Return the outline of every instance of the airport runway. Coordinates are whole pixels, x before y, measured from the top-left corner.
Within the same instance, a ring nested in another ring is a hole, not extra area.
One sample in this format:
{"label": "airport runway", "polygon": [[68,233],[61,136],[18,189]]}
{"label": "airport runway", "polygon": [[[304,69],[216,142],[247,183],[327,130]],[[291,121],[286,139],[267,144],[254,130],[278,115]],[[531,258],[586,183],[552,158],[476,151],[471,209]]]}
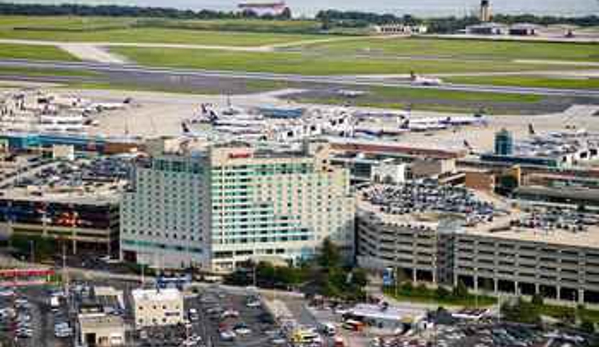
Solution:
{"label": "airport runway", "polygon": [[366,78],[357,76],[314,76],[287,74],[209,70],[193,69],[181,69],[143,66],[131,64],[108,64],[84,62],[66,62],[23,60],[0,60],[0,67],[50,69],[54,69],[78,71],[91,71],[115,73],[123,73],[143,75],[145,74],[162,76],[166,79],[192,77],[232,78],[237,79],[249,79],[306,83],[331,84],[342,85],[346,87],[357,86],[406,87],[424,89],[431,89],[451,91],[481,92],[532,95],[578,97],[599,98],[599,90],[538,88],[455,84],[447,83],[436,86],[413,85],[409,80],[403,79]]}

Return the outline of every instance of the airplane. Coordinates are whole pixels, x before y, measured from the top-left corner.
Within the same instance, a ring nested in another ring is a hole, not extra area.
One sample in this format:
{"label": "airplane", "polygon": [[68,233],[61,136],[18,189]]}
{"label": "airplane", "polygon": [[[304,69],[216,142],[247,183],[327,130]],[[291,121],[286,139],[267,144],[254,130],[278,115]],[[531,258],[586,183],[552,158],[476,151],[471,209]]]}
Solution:
{"label": "airplane", "polygon": [[412,71],[410,74],[410,80],[413,85],[430,86],[438,86],[443,84],[443,82],[441,79],[437,78],[426,77],[420,76],[416,74]]}
{"label": "airplane", "polygon": [[418,132],[422,132],[432,130],[443,130],[448,128],[447,124],[442,123],[443,118],[428,118],[424,119],[420,119],[412,120],[408,119],[404,121],[404,123],[399,127],[402,129],[406,129],[412,131]]}
{"label": "airplane", "polygon": [[123,103],[110,103],[106,102],[104,103],[93,103],[89,105],[89,106],[85,108],[85,111],[91,112],[96,111],[96,112],[116,110],[120,110],[126,108],[127,104]]}
{"label": "airplane", "polygon": [[357,90],[339,90],[337,93],[342,96],[350,98],[355,98],[366,94],[366,92]]}
{"label": "airplane", "polygon": [[476,125],[483,124],[487,123],[483,115],[477,114],[472,116],[450,117],[445,118],[447,119],[441,120],[441,124],[445,124],[453,126],[468,125]]}

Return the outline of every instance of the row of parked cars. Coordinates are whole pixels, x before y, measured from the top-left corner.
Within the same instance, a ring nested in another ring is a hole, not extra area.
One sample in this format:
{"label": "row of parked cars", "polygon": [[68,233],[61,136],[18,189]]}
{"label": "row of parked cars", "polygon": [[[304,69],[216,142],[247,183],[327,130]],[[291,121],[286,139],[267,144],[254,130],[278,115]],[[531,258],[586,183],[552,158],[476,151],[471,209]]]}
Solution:
{"label": "row of parked cars", "polygon": [[17,297],[13,290],[7,289],[2,292],[3,301],[2,302],[2,308],[0,308],[0,323],[2,326],[5,333],[11,334],[20,339],[28,339],[33,337],[34,331],[32,327],[32,309],[33,305],[25,297]]}

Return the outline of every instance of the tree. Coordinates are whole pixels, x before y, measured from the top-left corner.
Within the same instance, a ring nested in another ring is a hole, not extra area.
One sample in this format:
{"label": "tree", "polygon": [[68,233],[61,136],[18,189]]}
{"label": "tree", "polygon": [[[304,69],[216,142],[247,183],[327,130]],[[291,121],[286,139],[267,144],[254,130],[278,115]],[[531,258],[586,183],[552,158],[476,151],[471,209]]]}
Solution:
{"label": "tree", "polygon": [[341,256],[338,248],[328,237],[324,239],[318,259],[318,264],[322,267],[328,269],[339,266],[341,263]]}
{"label": "tree", "polygon": [[435,296],[439,299],[442,300],[450,298],[451,292],[444,287],[442,286],[438,286],[435,292]]}
{"label": "tree", "polygon": [[367,272],[362,268],[358,268],[353,271],[353,276],[352,283],[361,288],[365,287],[369,284]]}
{"label": "tree", "polygon": [[540,322],[540,315],[539,308],[531,303],[520,298],[514,303],[505,303],[501,308],[502,315],[506,320],[514,322],[529,324],[536,324]]}
{"label": "tree", "polygon": [[538,307],[542,307],[544,304],[544,299],[542,295],[538,293],[537,293],[532,296],[531,302],[534,306]]}
{"label": "tree", "polygon": [[455,298],[462,299],[466,298],[469,294],[468,289],[464,282],[460,280],[457,285],[453,288],[452,294]]}
{"label": "tree", "polygon": [[583,332],[585,332],[589,334],[594,334],[596,330],[595,328],[595,324],[591,321],[587,320],[583,320],[581,323],[580,328]]}
{"label": "tree", "polygon": [[398,267],[395,271],[395,278],[396,286],[399,286],[404,282],[408,280],[408,278],[404,270],[404,269]]}
{"label": "tree", "polygon": [[271,263],[267,262],[259,262],[255,267],[256,276],[258,282],[265,284],[268,286],[273,286],[276,281],[276,269]]}
{"label": "tree", "polygon": [[412,293],[412,292],[414,288],[412,283],[410,282],[405,282],[400,286],[400,290],[408,294]]}

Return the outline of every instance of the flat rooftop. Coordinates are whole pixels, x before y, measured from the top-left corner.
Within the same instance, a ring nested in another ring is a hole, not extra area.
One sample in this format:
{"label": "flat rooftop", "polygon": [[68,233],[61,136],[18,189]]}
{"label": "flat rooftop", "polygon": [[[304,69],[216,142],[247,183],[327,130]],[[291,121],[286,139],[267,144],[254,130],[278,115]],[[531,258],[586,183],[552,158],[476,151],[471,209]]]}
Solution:
{"label": "flat rooftop", "polygon": [[91,159],[76,159],[72,161],[58,160],[47,161],[28,166],[21,166],[19,173],[8,176],[0,182],[0,199],[9,200],[49,202],[94,205],[103,205],[117,203],[123,190],[128,182],[131,158],[113,157],[100,157]]}
{"label": "flat rooftop", "polygon": [[491,222],[500,213],[491,201],[484,200],[469,190],[461,187],[440,186],[432,182],[417,183],[412,181],[404,184],[390,185],[379,184],[370,186],[358,192],[358,206],[361,211],[374,212],[383,222],[395,224],[410,222],[418,222],[422,225],[435,226],[441,219],[462,219],[466,225]]}
{"label": "flat rooftop", "polygon": [[393,321],[402,321],[407,319],[416,320],[426,315],[426,311],[427,310],[415,307],[408,307],[390,306],[385,309],[378,305],[366,304],[359,304],[349,310],[350,313],[359,316],[369,318]]}
{"label": "flat rooftop", "polygon": [[[460,213],[449,210],[422,210],[413,206],[406,210],[405,203],[412,204],[413,195],[396,195],[394,199],[375,204],[370,199],[365,199],[361,190],[358,194],[358,211],[372,216],[383,223],[394,225],[412,225],[414,230],[436,230],[443,231],[439,227],[444,221],[448,221],[447,232],[456,232],[462,234],[517,241],[524,241],[554,245],[599,249],[599,216],[591,213],[581,213],[574,208],[535,206],[529,210],[511,208],[507,203],[494,202],[490,197],[484,206],[493,206],[488,210],[483,210],[482,218],[474,219],[473,216],[477,216],[475,210]],[[385,186],[378,185],[366,189],[376,189],[380,192]],[[476,195],[476,199],[485,199],[480,195]],[[396,189],[386,191],[395,194]],[[394,213],[392,207],[400,210]],[[449,224],[453,219],[457,224]],[[430,196],[425,190],[422,194]],[[445,205],[453,205],[446,201]],[[487,216],[483,213],[492,213]],[[495,207],[501,205],[501,209]]]}
{"label": "flat rooftop", "polygon": [[96,329],[100,328],[104,329],[111,328],[116,331],[125,329],[125,324],[123,318],[119,316],[110,315],[102,314],[81,314],[77,317],[81,326],[82,330],[87,331]]}
{"label": "flat rooftop", "polygon": [[158,301],[179,300],[183,300],[183,296],[181,292],[177,289],[173,288],[167,288],[165,289],[136,289],[131,292],[134,301]]}
{"label": "flat rooftop", "polygon": [[515,227],[503,230],[492,230],[492,226],[484,228],[465,228],[464,231],[465,234],[489,237],[500,239],[541,243],[551,245],[599,249],[599,226],[590,227],[587,231],[582,232],[559,230],[543,230],[535,228]]}

